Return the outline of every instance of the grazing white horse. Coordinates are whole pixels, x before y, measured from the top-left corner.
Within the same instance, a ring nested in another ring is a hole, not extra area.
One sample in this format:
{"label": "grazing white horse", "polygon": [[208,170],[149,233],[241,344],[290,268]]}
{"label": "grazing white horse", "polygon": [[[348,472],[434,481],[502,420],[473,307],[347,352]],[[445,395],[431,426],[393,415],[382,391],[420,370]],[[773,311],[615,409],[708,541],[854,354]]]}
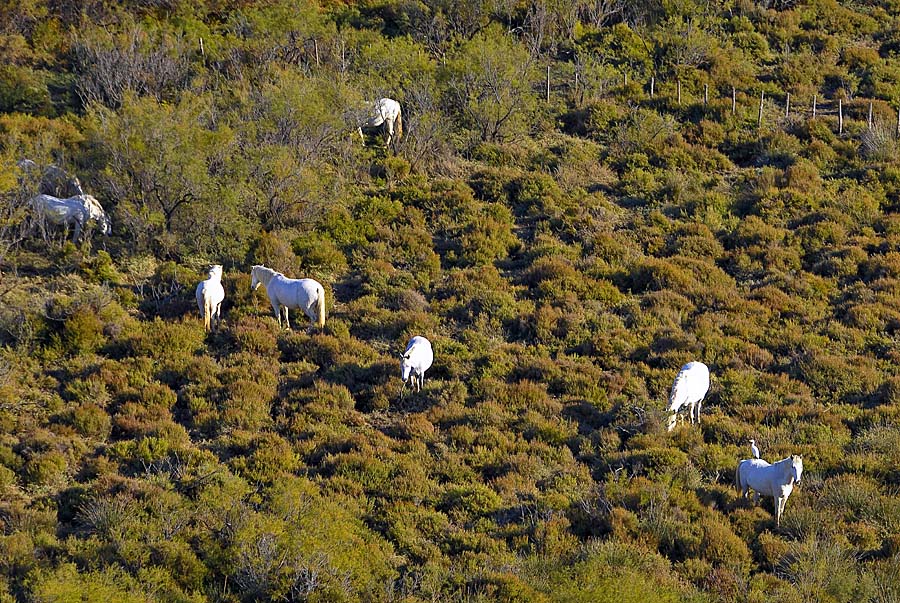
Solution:
{"label": "grazing white horse", "polygon": [[94,220],[99,224],[101,232],[105,235],[109,235],[111,231],[110,220],[100,204],[93,196],[84,194],[62,199],[46,194],[38,194],[30,200],[34,209],[52,223],[65,226],[67,229],[70,223],[75,225],[73,241],[78,239],[84,227],[89,221]]}
{"label": "grazing white horse", "polygon": [[407,383],[411,380],[414,391],[421,391],[424,386],[424,376],[427,369],[431,367],[434,358],[432,346],[429,340],[422,336],[414,336],[409,341],[405,351],[401,356],[401,377],[403,384],[401,388],[401,397]]}
{"label": "grazing white horse", "polygon": [[400,105],[397,101],[389,98],[381,98],[373,104],[371,114],[358,126],[358,132],[365,145],[365,138],[363,132],[363,128],[370,128],[383,127],[386,132],[386,139],[385,146],[389,146],[393,140],[396,132],[396,137],[398,142],[402,136],[403,129],[402,124],[402,117]]}
{"label": "grazing white horse", "polygon": [[793,455],[772,464],[760,459],[749,459],[740,461],[737,467],[735,475],[735,482],[743,497],[746,498],[750,489],[754,489],[754,501],[758,502],[760,494],[772,496],[774,500],[776,515],[776,525],[780,526],[780,519],[783,513],[787,500],[791,493],[795,484],[800,485],[803,468],[802,455]]}
{"label": "grazing white horse", "polygon": [[261,283],[264,286],[278,320],[279,326],[282,326],[282,308],[283,312],[284,326],[290,330],[288,308],[298,308],[303,310],[312,322],[320,328],[324,327],[325,321],[325,292],[323,286],[318,282],[310,278],[296,279],[287,278],[281,273],[261,265],[253,265],[251,272],[252,277],[251,291],[255,291]]}
{"label": "grazing white horse", "polygon": [[211,324],[214,320],[216,331],[220,327],[221,319],[221,305],[224,299],[225,295],[224,289],[221,281],[223,273],[223,265],[212,265],[209,270],[208,275],[209,278],[199,283],[196,289],[196,298],[200,312],[204,320],[204,326],[206,331],[211,331],[213,326]]}
{"label": "grazing white horse", "polygon": [[678,414],[682,408],[687,407],[692,425],[695,421],[699,424],[702,402],[710,386],[710,373],[708,367],[702,362],[693,361],[686,364],[682,367],[675,379],[669,398],[668,411],[672,413],[668,420],[667,428],[670,432],[675,426]]}

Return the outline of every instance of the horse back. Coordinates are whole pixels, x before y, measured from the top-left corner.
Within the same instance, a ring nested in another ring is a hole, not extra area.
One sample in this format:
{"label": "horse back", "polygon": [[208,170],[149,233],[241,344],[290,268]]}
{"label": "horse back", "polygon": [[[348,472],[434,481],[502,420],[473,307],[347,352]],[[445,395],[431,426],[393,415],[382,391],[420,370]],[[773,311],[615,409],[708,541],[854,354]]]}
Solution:
{"label": "horse back", "polygon": [[429,369],[433,361],[433,350],[431,344],[426,338],[419,336],[415,336],[410,341],[404,354],[410,357],[410,363],[418,369],[423,371]]}
{"label": "horse back", "polygon": [[306,278],[300,279],[292,279],[279,274],[274,277],[267,289],[270,295],[274,295],[276,300],[282,305],[293,308],[307,308],[318,299],[318,291],[323,288],[318,282],[313,279]]}

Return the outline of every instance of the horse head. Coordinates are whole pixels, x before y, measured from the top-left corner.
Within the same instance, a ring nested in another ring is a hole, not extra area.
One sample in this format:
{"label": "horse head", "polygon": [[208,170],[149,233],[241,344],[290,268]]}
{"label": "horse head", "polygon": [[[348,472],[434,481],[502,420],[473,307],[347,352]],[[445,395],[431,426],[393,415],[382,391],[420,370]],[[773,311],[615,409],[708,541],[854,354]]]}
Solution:
{"label": "horse head", "polygon": [[207,273],[210,278],[217,278],[221,280],[223,272],[223,265],[212,265]]}
{"label": "horse head", "polygon": [[97,220],[100,228],[101,233],[107,236],[111,235],[111,223],[109,217],[104,211]]}
{"label": "horse head", "polygon": [[794,479],[795,484],[800,485],[803,469],[803,464],[802,455],[792,455],[791,460],[791,468],[792,476]]}
{"label": "horse head", "polygon": [[413,366],[409,363],[410,355],[408,354],[401,354],[401,380],[405,383],[409,380],[412,370]]}
{"label": "horse head", "polygon": [[85,194],[81,194],[74,197],[79,198],[84,207],[84,211],[88,219],[92,219],[96,220],[100,227],[101,233],[108,236],[111,232],[111,224],[108,216],[96,198],[90,195]]}
{"label": "horse head", "polygon": [[251,292],[255,291],[259,286],[261,282],[258,275],[258,269],[262,266],[258,265],[253,265],[251,271]]}

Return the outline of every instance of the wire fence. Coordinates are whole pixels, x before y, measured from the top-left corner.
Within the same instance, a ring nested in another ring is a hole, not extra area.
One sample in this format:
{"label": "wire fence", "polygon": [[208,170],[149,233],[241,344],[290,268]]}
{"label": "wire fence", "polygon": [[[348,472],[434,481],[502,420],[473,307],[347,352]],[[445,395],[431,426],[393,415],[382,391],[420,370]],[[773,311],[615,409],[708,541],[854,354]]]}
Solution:
{"label": "wire fence", "polygon": [[555,84],[552,69],[548,64],[544,86],[544,100],[549,103],[554,93],[566,95],[577,105],[584,105],[586,101],[616,92],[627,95],[632,102],[673,102],[678,106],[703,105],[729,108],[732,114],[744,114],[755,109],[757,126],[760,130],[772,119],[785,119],[783,123],[807,120],[830,118],[838,135],[845,135],[846,120],[864,122],[867,129],[888,126],[892,127],[895,136],[900,139],[900,106],[895,112],[890,103],[883,99],[860,97],[846,98],[829,98],[825,95],[813,94],[811,98],[797,98],[787,91],[775,96],[767,95],[765,91],[757,93],[740,90],[735,86],[730,87],[730,96],[704,83],[702,93],[686,95],[680,80],[662,81],[653,76],[641,83],[630,80],[628,74],[623,72],[619,81],[607,79],[591,89],[585,85],[583,76],[576,70],[573,75],[557,76]]}

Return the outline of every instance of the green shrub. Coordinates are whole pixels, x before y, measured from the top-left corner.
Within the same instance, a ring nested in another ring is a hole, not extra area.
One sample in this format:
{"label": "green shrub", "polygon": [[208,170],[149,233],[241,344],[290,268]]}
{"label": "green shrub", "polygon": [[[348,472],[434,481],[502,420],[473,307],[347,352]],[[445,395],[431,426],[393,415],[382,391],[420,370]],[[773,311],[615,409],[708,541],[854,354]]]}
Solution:
{"label": "green shrub", "polygon": [[100,439],[104,439],[109,436],[111,429],[111,419],[105,410],[94,404],[87,403],[73,410],[72,415],[72,423],[76,430],[83,436]]}

